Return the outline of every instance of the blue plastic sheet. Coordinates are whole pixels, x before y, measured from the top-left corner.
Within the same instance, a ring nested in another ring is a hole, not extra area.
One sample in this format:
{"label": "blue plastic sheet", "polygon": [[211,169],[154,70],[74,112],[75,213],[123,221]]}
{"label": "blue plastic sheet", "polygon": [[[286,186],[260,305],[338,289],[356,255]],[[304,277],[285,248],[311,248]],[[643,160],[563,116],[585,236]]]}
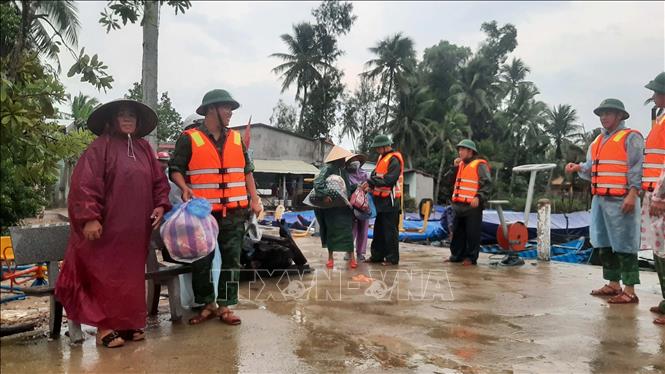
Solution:
{"label": "blue plastic sheet", "polygon": [[[572,237],[588,237],[591,217],[589,211],[583,211],[564,214],[551,214],[551,234],[553,243],[567,241]],[[400,241],[432,241],[441,240],[448,236],[448,219],[445,211],[452,208],[448,206],[435,205],[429,219],[427,231],[423,233],[405,232],[400,233]],[[499,224],[498,214],[495,210],[487,209],[484,213],[481,234],[481,243],[486,244],[496,243],[496,234]],[[295,212],[284,212],[283,217],[290,228],[305,230],[315,217],[313,210]],[[422,221],[417,213],[407,213],[404,218],[404,228],[422,228]],[[530,239],[536,238],[537,213],[530,213],[528,229]],[[523,212],[503,211],[507,222],[522,221],[524,216]],[[272,216],[267,216],[259,223],[266,225],[279,226]],[[368,237],[372,239],[372,232],[370,228]],[[370,225],[374,224],[374,219],[370,219]]]}

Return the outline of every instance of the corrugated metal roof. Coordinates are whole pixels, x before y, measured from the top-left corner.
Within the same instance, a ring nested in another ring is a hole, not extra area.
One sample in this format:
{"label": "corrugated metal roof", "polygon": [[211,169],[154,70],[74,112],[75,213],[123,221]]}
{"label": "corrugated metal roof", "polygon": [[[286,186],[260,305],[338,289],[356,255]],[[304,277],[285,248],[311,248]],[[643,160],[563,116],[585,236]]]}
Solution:
{"label": "corrugated metal roof", "polygon": [[305,174],[310,175],[316,175],[320,172],[316,167],[303,161],[297,160],[260,160],[254,159],[253,161],[255,168],[255,172],[283,174],[296,174],[301,175]]}

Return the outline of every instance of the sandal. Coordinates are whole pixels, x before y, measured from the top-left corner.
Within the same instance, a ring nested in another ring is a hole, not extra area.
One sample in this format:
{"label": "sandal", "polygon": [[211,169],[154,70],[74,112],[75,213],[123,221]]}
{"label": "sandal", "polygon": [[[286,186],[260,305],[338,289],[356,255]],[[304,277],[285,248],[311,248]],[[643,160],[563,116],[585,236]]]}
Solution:
{"label": "sandal", "polygon": [[665,317],[659,317],[655,319],[654,319],[653,323],[659,325],[665,325]]}
{"label": "sandal", "polygon": [[117,331],[112,331],[101,338],[98,334],[95,342],[99,345],[103,345],[108,348],[113,348],[120,347],[124,345],[125,341],[120,335]]}
{"label": "sandal", "polygon": [[326,268],[331,269],[332,269],[334,265],[334,261],[331,259],[329,260],[328,260],[326,264]]}
{"label": "sandal", "polygon": [[[208,320],[216,318],[216,310],[211,309],[206,307],[202,309],[198,315],[189,319],[189,321],[188,321],[190,325],[196,325],[204,322]],[[207,314],[204,312],[208,312]]]}
{"label": "sandal", "polygon": [[654,307],[649,308],[650,312],[658,314],[665,314],[660,308],[659,306],[654,306]]}
{"label": "sandal", "polygon": [[241,323],[241,319],[235,315],[231,309],[227,309],[222,312],[219,315],[220,320],[225,323],[231,325],[240,325]]}
{"label": "sandal", "polygon": [[639,298],[634,294],[630,294],[623,292],[618,295],[612,297],[606,301],[610,304],[635,304],[639,303]]}
{"label": "sandal", "polygon": [[357,268],[357,261],[354,259],[352,259],[349,264],[350,268],[353,269]]}
{"label": "sandal", "polygon": [[143,329],[131,329],[129,330],[125,330],[119,331],[120,336],[126,341],[135,341],[133,342],[144,340],[145,338],[145,330]]}
{"label": "sandal", "polygon": [[621,294],[622,292],[620,289],[618,290],[608,285],[605,285],[599,289],[593,290],[591,291],[590,295],[595,296],[616,296]]}

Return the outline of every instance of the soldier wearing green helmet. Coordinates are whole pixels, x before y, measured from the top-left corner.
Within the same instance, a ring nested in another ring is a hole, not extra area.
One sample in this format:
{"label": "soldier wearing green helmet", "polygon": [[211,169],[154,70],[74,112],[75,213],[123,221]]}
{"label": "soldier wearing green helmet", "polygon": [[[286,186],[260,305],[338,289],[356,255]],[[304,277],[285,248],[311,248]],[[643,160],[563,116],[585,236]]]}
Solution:
{"label": "soldier wearing green helmet", "polygon": [[[592,143],[587,152],[586,161],[579,164],[570,163],[566,165],[565,173],[577,173],[583,179],[591,181],[592,200],[590,234],[591,244],[599,253],[603,268],[603,278],[609,283],[590,292],[592,296],[607,297],[610,304],[630,304],[639,302],[634,287],[639,281],[638,251],[640,246],[640,202],[638,196],[641,187],[644,140],[638,131],[627,128],[624,121],[630,117],[622,102],[614,98],[609,98],[602,101],[593,111],[599,117],[602,127],[601,133]],[[623,290],[620,283],[624,284]]]}
{"label": "soldier wearing green helmet", "polygon": [[194,197],[204,198],[210,202],[219,227],[218,243],[222,259],[222,269],[219,279],[217,297],[212,282],[214,272],[211,270],[214,253],[192,264],[192,284],[196,303],[205,305],[199,315],[189,320],[190,324],[197,324],[218,316],[222,322],[233,325],[242,323],[229,307],[238,303],[238,288],[240,261],[244,232],[244,223],[248,219],[248,209],[258,216],[262,209],[252,174],[254,167],[239,132],[228,128],[233,111],[241,105],[224,89],[214,89],[205,94],[196,113],[204,117],[202,124],[186,130],[177,140],[174,154],[169,163],[170,178],[182,191],[183,200],[186,201]]}
{"label": "soldier wearing green helmet", "polygon": [[364,190],[372,192],[377,212],[374,227],[374,233],[371,245],[371,256],[365,262],[380,263],[385,266],[399,264],[399,229],[403,184],[404,161],[401,153],[392,149],[392,141],[387,135],[381,134],[375,137],[370,147],[376,151],[379,155],[375,169],[367,182],[363,184]]}
{"label": "soldier wearing green helmet", "polygon": [[654,105],[651,115],[652,126],[645,143],[642,183],[644,194],[642,211],[641,250],[653,250],[654,262],[660,284],[663,300],[656,306],[651,307],[650,311],[659,315],[653,322],[658,325],[665,326],[665,112],[665,72],[661,72],[644,87],[653,91],[652,97]]}
{"label": "soldier wearing green helmet", "polygon": [[446,174],[446,179],[450,180],[451,176],[455,175],[452,199],[452,208],[454,213],[452,238],[450,246],[451,256],[443,262],[461,263],[466,266],[476,265],[479,254],[481,228],[484,205],[488,201],[492,186],[489,166],[486,160],[478,157],[478,151],[475,143],[470,139],[464,139],[457,144],[457,148],[459,157],[454,160],[454,168]]}

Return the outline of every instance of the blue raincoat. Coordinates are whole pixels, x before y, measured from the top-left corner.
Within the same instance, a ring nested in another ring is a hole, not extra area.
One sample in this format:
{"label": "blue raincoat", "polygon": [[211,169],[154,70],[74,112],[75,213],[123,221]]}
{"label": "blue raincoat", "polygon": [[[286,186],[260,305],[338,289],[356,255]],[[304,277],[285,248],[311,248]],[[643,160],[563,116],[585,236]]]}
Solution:
{"label": "blue raincoat", "polygon": [[[640,201],[637,197],[633,212],[624,215],[621,209],[624,199],[623,197],[594,195],[592,200],[590,234],[591,243],[595,248],[606,247],[611,247],[614,252],[625,253],[638,253],[640,246]],[[641,189],[642,166],[644,143],[643,137],[637,133],[630,133],[625,139],[629,166],[628,177],[629,188]],[[591,147],[588,148],[585,162],[579,164],[583,169],[577,174],[583,179],[591,181]],[[602,128],[603,144],[614,134],[618,131],[627,128],[623,121],[611,134]]]}

